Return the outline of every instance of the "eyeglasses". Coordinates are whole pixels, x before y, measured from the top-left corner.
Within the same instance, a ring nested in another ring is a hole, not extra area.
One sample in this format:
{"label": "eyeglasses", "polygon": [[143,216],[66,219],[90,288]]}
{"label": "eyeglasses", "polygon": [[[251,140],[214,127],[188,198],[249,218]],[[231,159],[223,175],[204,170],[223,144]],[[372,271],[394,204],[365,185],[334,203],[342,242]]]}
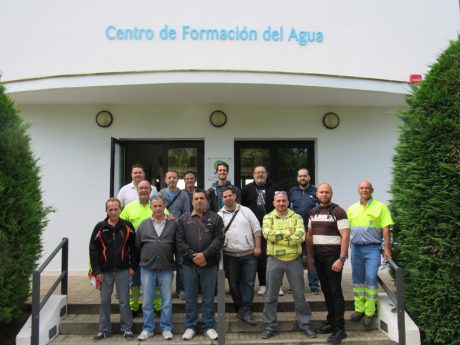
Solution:
{"label": "eyeglasses", "polygon": [[286,195],[288,194],[284,191],[276,191],[275,190],[274,195]]}

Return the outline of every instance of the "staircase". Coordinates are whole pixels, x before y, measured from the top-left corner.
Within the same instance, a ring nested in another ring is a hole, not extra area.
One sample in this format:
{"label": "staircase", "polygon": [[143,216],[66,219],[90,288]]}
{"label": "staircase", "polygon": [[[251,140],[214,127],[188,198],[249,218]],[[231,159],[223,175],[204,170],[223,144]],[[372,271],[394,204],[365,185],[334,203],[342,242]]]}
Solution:
{"label": "staircase", "polygon": [[[249,326],[236,318],[230,295],[227,293],[225,297],[226,301],[225,326],[225,343],[243,345],[268,344],[291,345],[310,344],[327,344],[327,335],[320,335],[315,339],[310,339],[298,331],[295,314],[292,295],[287,293],[279,298],[278,315],[278,333],[272,338],[267,340],[259,338],[263,330],[262,315],[264,297],[255,295],[253,312],[258,324],[254,326]],[[72,287],[78,290],[76,286],[69,282],[69,294],[68,315],[61,323],[60,334],[51,344],[73,345],[94,344],[91,339],[98,331],[99,296],[97,291],[90,289],[88,280],[84,279],[79,293],[81,294],[80,298],[72,296]],[[353,302],[351,292],[351,275],[344,273],[343,287],[346,303],[345,326],[348,337],[341,344],[357,344],[388,345],[392,344],[389,338],[377,328],[377,321],[367,330],[362,324],[349,321],[353,308]],[[184,302],[174,297],[173,302],[173,311],[174,339],[169,341],[163,340],[158,324],[158,318],[155,317],[156,325],[155,336],[145,343],[177,345],[175,344],[184,344],[192,345],[199,344],[217,344],[201,334],[197,335],[192,341],[182,341],[181,336],[184,331]],[[306,297],[313,311],[312,329],[318,328],[326,318],[325,304],[323,295],[315,295],[306,291]],[[107,344],[127,342],[119,332],[119,310],[117,301],[113,298],[112,311],[112,337],[102,342]],[[137,336],[142,330],[142,316],[137,316],[134,321],[133,331]],[[284,291],[288,289],[288,284],[286,280],[283,284]],[[138,343],[137,338],[133,342]]]}

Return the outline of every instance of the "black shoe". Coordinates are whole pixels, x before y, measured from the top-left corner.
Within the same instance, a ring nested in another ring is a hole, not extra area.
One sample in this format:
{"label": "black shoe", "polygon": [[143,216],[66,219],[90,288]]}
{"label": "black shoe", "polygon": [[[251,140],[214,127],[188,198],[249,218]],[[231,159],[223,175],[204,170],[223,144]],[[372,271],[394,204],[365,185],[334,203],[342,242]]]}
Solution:
{"label": "black shoe", "polygon": [[334,333],[327,338],[327,342],[333,344],[340,344],[343,339],[347,338],[347,334],[342,330],[340,329],[336,329]]}
{"label": "black shoe", "polygon": [[335,327],[330,324],[326,324],[314,331],[318,334],[328,334],[333,332],[334,328]]}
{"label": "black shoe", "polygon": [[310,329],[305,329],[301,331],[308,337],[311,338],[316,338],[317,336],[315,332],[316,331],[314,331]]}
{"label": "black shoe", "polygon": [[110,337],[111,335],[110,333],[104,332],[99,332],[93,337],[93,341],[97,342],[98,341],[104,340]]}
{"label": "black shoe", "polygon": [[267,329],[265,330],[264,331],[261,336],[262,339],[269,339],[273,337],[276,333],[276,331],[271,330]]}
{"label": "black shoe", "polygon": [[319,288],[312,288],[311,290],[314,295],[319,295],[320,293],[320,292]]}
{"label": "black shoe", "polygon": [[251,314],[245,316],[241,316],[238,314],[237,313],[237,318],[242,321],[252,326],[256,326],[257,324],[257,323]]}
{"label": "black shoe", "polygon": [[363,325],[366,327],[370,327],[372,325],[373,321],[373,316],[364,315],[363,320]]}
{"label": "black shoe", "polygon": [[361,312],[356,311],[354,312],[353,312],[350,319],[352,320],[350,321],[358,322],[363,318],[364,314],[365,313]]}

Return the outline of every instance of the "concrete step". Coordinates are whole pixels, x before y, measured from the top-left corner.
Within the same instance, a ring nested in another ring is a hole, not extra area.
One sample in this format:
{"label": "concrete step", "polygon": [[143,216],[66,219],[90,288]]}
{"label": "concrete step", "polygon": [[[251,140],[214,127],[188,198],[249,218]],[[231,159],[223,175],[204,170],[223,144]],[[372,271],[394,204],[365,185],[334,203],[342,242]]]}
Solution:
{"label": "concrete step", "polygon": [[[260,339],[260,333],[226,333],[226,345],[293,345],[328,344],[326,340],[329,335],[319,335],[314,339],[308,338],[299,332],[280,332],[271,339]],[[368,332],[356,331],[347,331],[348,337],[340,344],[349,345],[391,345],[391,342],[385,334],[378,330],[366,331]],[[165,341],[160,334],[155,333],[154,337],[147,341],[141,343],[152,344],[185,345],[199,345],[210,344],[217,345],[218,342],[209,340],[206,336],[198,335],[190,341],[186,342],[182,340],[180,335],[175,335],[174,340]],[[52,345],[94,345],[92,339],[92,335],[59,335],[56,339],[51,342]],[[127,343],[125,338],[118,334],[114,335],[102,343],[109,344]],[[132,343],[139,343],[135,339]]]}
{"label": "concrete step", "polygon": [[[68,313],[73,314],[99,314],[99,299],[91,303],[68,303]],[[314,295],[310,293],[306,293],[305,296],[313,311],[323,311],[327,309],[324,301],[324,297],[322,294],[318,295]],[[279,296],[278,303],[278,311],[285,312],[294,311],[293,295],[287,293],[283,296]],[[262,312],[264,304],[264,296],[255,295],[253,305],[253,312]],[[185,302],[177,298],[173,298],[173,313],[185,313]],[[226,294],[226,312],[234,312],[234,306],[230,295]],[[345,298],[345,310],[353,310],[353,298]],[[112,299],[112,313],[119,313],[119,306],[116,299]],[[199,297],[198,301],[201,306],[201,300]]]}
{"label": "concrete step", "polygon": [[[96,314],[68,314],[66,318],[61,323],[60,334],[85,334],[89,335],[98,333],[98,324],[99,316]],[[261,333],[263,330],[263,317],[262,313],[258,312],[253,314],[258,323],[256,326],[250,326],[238,319],[234,313],[226,313],[226,333],[237,333],[241,332],[250,333]],[[297,330],[296,316],[294,312],[278,312],[277,316],[279,332],[289,332]],[[377,323],[375,319],[373,325],[368,328],[364,327],[361,322],[350,322],[351,311],[345,312],[345,327],[347,331],[364,331],[377,329]],[[173,315],[174,334],[181,334],[185,331],[184,324],[184,314],[176,314]],[[313,312],[313,317],[311,325],[312,329],[319,328],[326,317],[327,312],[321,311]],[[142,332],[143,322],[142,317],[136,317],[134,321],[133,330],[136,334]],[[118,314],[112,314],[112,322],[114,333],[119,331],[120,327]],[[155,332],[161,333],[157,317],[155,317],[156,325]]]}

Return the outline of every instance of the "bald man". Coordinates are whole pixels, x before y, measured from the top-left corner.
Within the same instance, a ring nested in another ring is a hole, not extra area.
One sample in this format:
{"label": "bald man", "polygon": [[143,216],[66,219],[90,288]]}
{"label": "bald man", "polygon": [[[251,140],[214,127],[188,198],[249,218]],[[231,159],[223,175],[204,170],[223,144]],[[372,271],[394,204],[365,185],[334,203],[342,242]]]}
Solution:
{"label": "bald man", "polygon": [[391,258],[391,251],[390,228],[393,223],[390,213],[386,205],[372,198],[374,190],[371,182],[364,180],[359,183],[357,190],[360,197],[360,201],[350,206],[347,212],[351,229],[351,235],[350,239],[351,247],[352,273],[355,312],[351,316],[352,321],[358,322],[362,319],[365,326],[370,326],[375,315],[378,291],[377,273],[381,262],[382,244],[384,244],[383,251],[384,259]]}

